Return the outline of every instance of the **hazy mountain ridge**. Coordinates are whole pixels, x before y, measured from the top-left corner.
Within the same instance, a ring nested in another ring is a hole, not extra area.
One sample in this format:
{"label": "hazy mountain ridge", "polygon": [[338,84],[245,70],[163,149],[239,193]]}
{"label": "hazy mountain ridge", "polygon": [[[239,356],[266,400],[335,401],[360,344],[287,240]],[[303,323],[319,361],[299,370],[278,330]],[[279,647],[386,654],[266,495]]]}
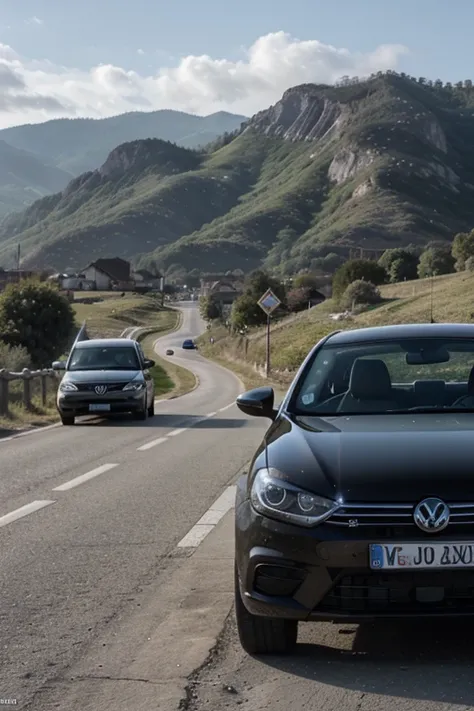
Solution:
{"label": "hazy mountain ridge", "polygon": [[[474,221],[474,91],[471,86],[457,87],[431,86],[391,73],[336,87],[307,84],[288,90],[277,104],[255,115],[238,131],[217,141],[213,149],[198,154],[162,141],[129,143],[114,150],[101,168],[77,179],[61,196],[39,202],[21,216],[13,216],[1,227],[0,261],[6,259],[19,239],[28,264],[59,267],[92,251],[93,255],[139,257],[143,264],[152,257],[165,266],[175,263],[205,269],[252,268],[260,264],[292,270],[308,266],[311,260],[332,251],[346,252],[355,246],[376,250],[413,243],[424,244],[434,239],[449,240],[458,231],[472,228]],[[111,173],[106,166],[117,166]]]}

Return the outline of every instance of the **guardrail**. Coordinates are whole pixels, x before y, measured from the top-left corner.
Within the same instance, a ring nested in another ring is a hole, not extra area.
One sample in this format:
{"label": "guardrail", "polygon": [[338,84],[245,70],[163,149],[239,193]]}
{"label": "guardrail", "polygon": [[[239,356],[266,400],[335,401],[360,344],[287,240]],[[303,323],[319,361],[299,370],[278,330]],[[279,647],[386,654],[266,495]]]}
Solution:
{"label": "guardrail", "polygon": [[[54,380],[54,388],[57,389],[57,375],[52,369],[36,370],[33,371],[26,368],[17,373],[8,371],[5,369],[0,369],[0,416],[4,416],[9,414],[9,406],[12,400],[11,395],[16,394],[26,410],[32,410],[33,402],[33,388],[35,381],[39,381],[40,387],[40,401],[43,406],[47,405],[48,387],[48,380]],[[12,393],[10,388],[10,384],[19,381],[23,384],[22,392]]]}

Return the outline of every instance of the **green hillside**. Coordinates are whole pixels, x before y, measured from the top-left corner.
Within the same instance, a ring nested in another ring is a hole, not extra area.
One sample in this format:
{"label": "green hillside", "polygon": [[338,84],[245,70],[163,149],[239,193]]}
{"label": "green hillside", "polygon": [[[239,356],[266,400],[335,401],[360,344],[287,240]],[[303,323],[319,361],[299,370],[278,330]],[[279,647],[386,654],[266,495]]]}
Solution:
{"label": "green hillside", "polygon": [[290,273],[311,265],[311,261],[332,252],[346,254],[355,247],[372,250],[451,239],[455,233],[474,227],[474,91],[470,82],[455,87],[390,73],[336,87],[304,85],[288,90],[276,105],[254,116],[238,133],[224,136],[205,151],[195,152],[160,141],[137,141],[115,148],[101,169],[79,177],[62,193],[34,204],[28,211],[0,225],[0,264],[7,263],[20,240],[26,265],[62,268],[73,261],[81,263],[97,256],[124,256],[145,264],[152,258],[165,268],[175,264],[210,271],[240,268],[247,271],[261,264]]}

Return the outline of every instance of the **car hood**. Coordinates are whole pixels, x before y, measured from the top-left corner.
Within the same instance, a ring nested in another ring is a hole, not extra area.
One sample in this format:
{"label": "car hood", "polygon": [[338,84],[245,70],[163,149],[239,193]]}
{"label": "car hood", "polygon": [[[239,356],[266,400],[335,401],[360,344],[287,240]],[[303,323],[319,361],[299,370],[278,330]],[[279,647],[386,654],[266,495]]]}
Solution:
{"label": "car hood", "polygon": [[87,383],[91,382],[98,383],[106,383],[115,382],[113,383],[129,382],[140,375],[141,371],[137,370],[89,370],[85,371],[67,371],[64,376],[63,381],[70,381],[76,383]]}
{"label": "car hood", "polygon": [[275,468],[296,485],[334,499],[340,497],[349,502],[412,502],[427,496],[437,496],[448,500],[474,501],[474,414],[429,414],[412,415],[355,416],[279,418],[267,434],[266,465]]}

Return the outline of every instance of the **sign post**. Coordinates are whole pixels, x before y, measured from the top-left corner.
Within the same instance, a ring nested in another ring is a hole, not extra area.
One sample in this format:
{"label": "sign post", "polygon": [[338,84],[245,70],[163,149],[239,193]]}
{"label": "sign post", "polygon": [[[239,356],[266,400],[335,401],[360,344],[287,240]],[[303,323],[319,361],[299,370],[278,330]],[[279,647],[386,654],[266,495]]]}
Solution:
{"label": "sign post", "polygon": [[266,313],[267,317],[266,351],[266,365],[265,370],[266,376],[268,379],[270,372],[270,324],[271,314],[280,306],[281,302],[271,289],[268,289],[257,302],[261,309]]}

